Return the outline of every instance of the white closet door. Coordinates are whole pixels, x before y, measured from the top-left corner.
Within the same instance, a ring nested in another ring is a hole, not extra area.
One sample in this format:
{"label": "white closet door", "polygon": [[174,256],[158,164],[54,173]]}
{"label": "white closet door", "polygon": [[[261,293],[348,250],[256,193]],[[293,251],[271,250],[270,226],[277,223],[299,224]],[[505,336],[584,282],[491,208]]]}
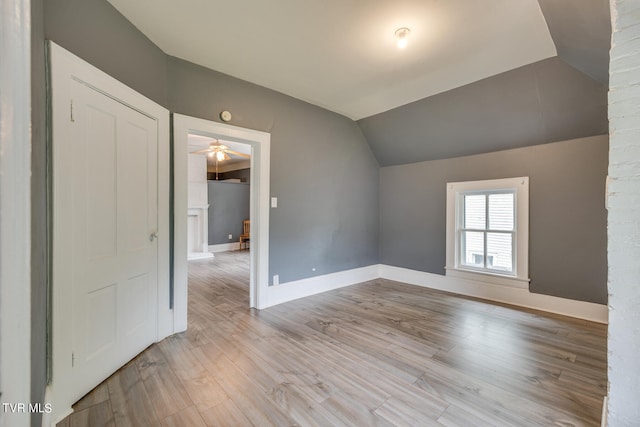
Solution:
{"label": "white closet door", "polygon": [[82,83],[73,82],[72,93],[71,140],[59,143],[68,144],[66,152],[72,157],[72,170],[66,172],[73,202],[68,206],[71,234],[72,280],[73,344],[72,367],[74,389],[88,391],[99,383],[153,342],[157,336],[157,271],[158,189],[157,166],[158,146],[157,121]]}

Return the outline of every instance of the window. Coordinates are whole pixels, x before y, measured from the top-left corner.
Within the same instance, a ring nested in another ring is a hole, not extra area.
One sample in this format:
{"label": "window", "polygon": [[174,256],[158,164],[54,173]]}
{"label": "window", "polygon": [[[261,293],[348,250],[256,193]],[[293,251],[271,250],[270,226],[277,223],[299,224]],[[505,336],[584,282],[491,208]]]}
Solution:
{"label": "window", "polygon": [[528,281],[528,177],[506,179],[449,183],[447,185],[447,275],[456,275],[462,277],[526,288]]}

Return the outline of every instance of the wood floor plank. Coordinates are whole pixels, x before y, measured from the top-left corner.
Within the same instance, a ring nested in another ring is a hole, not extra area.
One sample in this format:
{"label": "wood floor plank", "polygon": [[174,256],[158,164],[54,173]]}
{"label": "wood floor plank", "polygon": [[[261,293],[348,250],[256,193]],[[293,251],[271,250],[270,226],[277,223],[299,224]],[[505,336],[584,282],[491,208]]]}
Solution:
{"label": "wood floor plank", "polygon": [[100,402],[81,410],[74,410],[74,412],[69,418],[69,427],[82,427],[86,426],[101,427],[115,427],[115,422],[113,412],[111,408],[111,404],[109,400],[104,400]]}
{"label": "wood floor plank", "polygon": [[148,425],[160,425],[156,414],[155,409],[137,369],[135,363],[130,363],[122,368],[107,380],[111,405],[115,422],[118,427],[132,427]]}
{"label": "wood floor plank", "polygon": [[271,402],[257,384],[244,374],[224,353],[216,344],[209,344],[194,350],[195,354],[223,388],[228,395],[252,423],[258,426],[279,426],[296,424],[293,420],[281,411],[279,407]]}
{"label": "wood floor plank", "polygon": [[415,366],[402,360],[387,347],[381,346],[376,342],[351,332],[347,329],[343,328],[336,324],[318,319],[314,319],[305,324],[308,327],[328,336],[332,339],[339,342],[345,347],[349,347],[359,352],[362,358],[380,366],[384,369],[391,371],[396,375],[408,381],[414,381],[424,372],[420,366]]}
{"label": "wood floor plank", "polygon": [[499,422],[499,421],[494,418],[488,417],[482,417],[477,413],[468,412],[460,408],[456,405],[450,405],[441,416],[437,420],[439,424],[448,427],[466,427],[470,426],[477,427],[494,427],[509,426],[509,424]]}
{"label": "wood floor plank", "polygon": [[228,396],[220,384],[207,372],[203,372],[200,376],[193,378],[186,379],[181,379],[182,384],[193,403],[201,410],[214,406],[228,399]]}
{"label": "wood floor plank", "polygon": [[470,412],[484,415],[508,424],[517,425],[524,419],[530,425],[546,426],[551,425],[598,425],[595,420],[579,412],[573,413],[544,405],[529,396],[522,396],[499,387],[494,386],[490,380],[482,380],[458,371],[438,362],[434,362],[434,366],[417,381],[415,385],[432,393],[437,393],[439,397],[446,401]]}
{"label": "wood floor plank", "polygon": [[322,404],[323,407],[332,413],[343,423],[350,426],[366,426],[389,427],[395,425],[384,418],[375,413],[375,409],[371,409],[367,405],[355,398],[351,395],[343,393],[338,393],[325,400]]}
{"label": "wood floor plank", "polygon": [[148,394],[155,408],[156,415],[159,420],[162,420],[173,414],[193,405],[191,400],[173,371],[168,364],[158,345],[153,345],[136,358],[136,365]]}
{"label": "wood floor plank", "polygon": [[253,425],[231,399],[226,399],[226,400],[216,405],[205,410],[200,411],[203,419],[208,427],[224,427],[228,426],[241,427],[253,427]]}
{"label": "wood floor plank", "polygon": [[199,412],[195,406],[191,406],[181,410],[163,419],[161,425],[164,427],[207,427]]}
{"label": "wood floor plank", "polygon": [[607,326],[528,310],[379,279],[275,306],[261,311],[249,309],[249,251],[218,253],[214,259],[189,262],[189,330],[168,338],[142,353],[74,406],[75,412],[59,425],[66,427],[102,425],[129,426],[290,426],[522,426],[598,426],[607,383]]}
{"label": "wood floor plank", "polygon": [[107,386],[106,382],[103,382],[94,389],[73,406],[73,411],[80,411],[89,407],[108,400],[109,398],[108,386]]}
{"label": "wood floor plank", "polygon": [[284,383],[271,390],[268,394],[273,401],[286,413],[300,425],[307,426],[335,426],[342,425],[342,421],[326,408],[305,396],[295,385],[288,383]]}
{"label": "wood floor plank", "polygon": [[502,360],[475,352],[456,352],[455,349],[435,356],[434,359],[442,362],[447,366],[470,377],[477,378],[503,390],[531,398],[535,398],[536,402],[550,406],[559,405],[571,411],[587,414],[590,418],[595,420],[599,415],[599,410],[600,399],[585,395],[575,390],[556,386],[559,375],[544,370],[530,369],[523,363],[515,364],[509,364]]}
{"label": "wood floor plank", "polygon": [[70,421],[71,415],[68,416],[56,424],[56,427],[70,427]]}
{"label": "wood floor plank", "polygon": [[373,412],[378,416],[384,419],[395,426],[402,426],[411,427],[419,425],[422,426],[438,426],[439,424],[437,420],[443,411],[439,411],[436,415],[427,410],[421,405],[411,405],[404,401],[391,397]]}
{"label": "wood floor plank", "polygon": [[159,343],[159,347],[173,371],[191,400],[199,409],[206,409],[228,399],[228,397],[223,389],[204,367],[192,352],[190,347],[181,339],[174,336],[166,339],[163,342]]}

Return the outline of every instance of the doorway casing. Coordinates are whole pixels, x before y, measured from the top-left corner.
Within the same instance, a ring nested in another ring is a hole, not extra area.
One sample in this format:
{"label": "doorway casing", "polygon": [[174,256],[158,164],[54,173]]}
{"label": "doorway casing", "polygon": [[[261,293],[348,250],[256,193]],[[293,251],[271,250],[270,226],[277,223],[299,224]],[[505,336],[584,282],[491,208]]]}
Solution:
{"label": "doorway casing", "polygon": [[263,132],[178,114],[173,114],[174,130],[174,145],[173,149],[174,161],[174,265],[173,283],[175,331],[179,331],[187,329],[187,216],[187,153],[188,135],[192,134],[229,140],[250,145],[252,149],[250,177],[251,182],[250,195],[250,214],[252,234],[252,248],[250,256],[250,307],[260,309],[265,307],[269,270],[269,235],[270,133]]}

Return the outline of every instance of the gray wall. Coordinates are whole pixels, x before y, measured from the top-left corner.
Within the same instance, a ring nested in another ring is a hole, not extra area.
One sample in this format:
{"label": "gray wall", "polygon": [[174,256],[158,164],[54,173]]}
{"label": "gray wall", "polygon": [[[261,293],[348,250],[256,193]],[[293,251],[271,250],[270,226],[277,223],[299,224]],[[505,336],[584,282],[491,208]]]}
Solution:
{"label": "gray wall", "polygon": [[276,92],[166,55],[144,36],[105,0],[46,0],[45,5],[45,36],[174,112],[206,119],[218,121],[219,112],[226,109],[233,113],[232,125],[271,132],[271,193],[279,198],[279,208],[271,210],[270,233],[270,275],[279,274],[282,282],[378,263],[378,180],[379,167],[357,124],[345,117]]}
{"label": "gray wall", "polygon": [[[238,183],[210,180],[208,183],[208,201],[209,205],[208,218],[208,241],[209,245],[223,244],[239,241],[239,237],[243,230],[243,220],[250,218],[250,185],[245,183]],[[233,235],[232,241],[227,238],[229,234]]]}
{"label": "gray wall", "polygon": [[561,1],[553,0],[538,0],[557,50],[559,56],[568,63],[605,85],[608,85],[609,75],[609,52],[611,45],[611,27],[610,4],[609,0],[565,0]]}
{"label": "gray wall", "polygon": [[53,41],[115,78],[163,106],[167,107],[168,89],[166,82],[167,66],[167,58],[163,51],[154,44],[105,0],[45,0],[44,5],[44,32],[45,38]]}
{"label": "gray wall", "polygon": [[358,121],[380,164],[386,166],[478,154],[608,133],[607,106],[607,87],[555,57],[531,64],[369,117]]}
{"label": "gray wall", "polygon": [[446,236],[446,183],[450,182],[526,176],[530,176],[530,288],[532,292],[603,304],[607,304],[606,215],[604,204],[604,192],[608,161],[608,137],[604,135],[575,140],[464,157],[381,168],[380,201],[380,263],[444,275]]}
{"label": "gray wall", "polygon": [[[31,109],[32,133],[31,160],[32,164],[31,191],[31,339],[31,402],[43,403],[47,379],[46,373],[47,311],[48,255],[47,191],[46,107],[45,50],[43,32],[43,0],[31,0],[32,39],[31,62],[32,71],[31,88]],[[31,413],[31,426],[41,426],[42,413]]]}
{"label": "gray wall", "polygon": [[281,283],[378,263],[378,181],[379,167],[357,124],[348,118],[270,90],[170,56],[168,66],[170,94],[169,101],[171,111],[216,121],[220,111],[227,109],[233,113],[232,125],[271,132],[271,195],[278,197],[278,208],[270,211],[270,275],[279,274]]}
{"label": "gray wall", "polygon": [[[250,168],[246,168],[244,169],[240,169],[226,172],[222,172],[218,173],[220,181],[230,179],[239,179],[243,182],[250,183]],[[215,175],[216,176],[215,172],[207,172],[207,180],[216,180]]]}

